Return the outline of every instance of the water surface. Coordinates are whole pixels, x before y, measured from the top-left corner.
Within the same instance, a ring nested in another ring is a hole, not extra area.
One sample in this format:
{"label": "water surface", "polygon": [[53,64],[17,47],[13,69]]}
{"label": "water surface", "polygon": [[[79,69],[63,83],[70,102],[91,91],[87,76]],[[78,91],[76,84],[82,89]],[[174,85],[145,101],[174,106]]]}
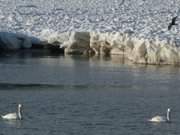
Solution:
{"label": "water surface", "polygon": [[[0,120],[0,134],[3,135],[51,135],[153,135],[180,135],[180,108],[179,104],[180,90],[180,70],[178,67],[166,66],[157,66],[135,65],[130,64],[118,57],[109,58],[105,57],[95,57],[91,58],[78,56],[74,57],[70,56],[55,56],[36,53],[18,53],[16,54],[8,54],[0,56],[0,114],[4,114],[8,112],[14,112],[18,103],[22,103],[24,108],[24,119],[21,121],[8,121]],[[166,110],[169,106],[172,110],[172,118],[173,122],[169,124],[165,123],[156,124],[146,121],[154,115],[165,115]]]}

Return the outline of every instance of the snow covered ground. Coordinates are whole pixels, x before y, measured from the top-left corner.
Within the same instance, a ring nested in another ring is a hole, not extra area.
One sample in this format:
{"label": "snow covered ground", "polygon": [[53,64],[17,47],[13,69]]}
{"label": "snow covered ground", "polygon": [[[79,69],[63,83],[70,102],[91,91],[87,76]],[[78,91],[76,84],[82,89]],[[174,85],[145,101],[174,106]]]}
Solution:
{"label": "snow covered ground", "polygon": [[[37,36],[41,36],[41,33],[45,31],[55,32],[78,31],[90,31],[113,32],[113,31],[120,32],[130,32],[137,36],[141,37],[152,38],[157,37],[161,39],[164,38],[172,39],[178,41],[180,38],[180,26],[173,27],[171,31],[168,31],[167,28],[173,16],[176,16],[180,7],[180,0],[0,0],[0,31],[20,32],[20,33]],[[176,22],[180,24],[180,17]]]}

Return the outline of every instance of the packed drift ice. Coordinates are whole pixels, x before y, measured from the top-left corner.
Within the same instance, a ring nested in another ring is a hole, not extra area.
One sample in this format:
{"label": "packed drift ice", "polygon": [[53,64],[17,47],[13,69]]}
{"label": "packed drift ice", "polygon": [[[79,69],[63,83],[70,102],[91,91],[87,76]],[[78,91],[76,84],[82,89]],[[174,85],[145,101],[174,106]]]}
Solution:
{"label": "packed drift ice", "polygon": [[[97,55],[106,54],[122,54],[135,63],[158,64],[179,64],[180,60],[180,55],[179,51],[180,43],[180,0],[72,0],[15,0],[0,0],[0,31],[1,29],[0,38],[0,44],[4,46],[10,43],[13,44],[7,48],[15,47],[13,48],[30,47],[36,40],[32,40],[33,38],[27,39],[27,36],[31,37],[35,37],[42,41],[45,41],[49,43],[55,43],[64,48],[66,53],[93,53]],[[22,33],[18,34],[8,34],[10,33]],[[17,42],[10,42],[11,39]],[[28,42],[27,46],[24,44]],[[73,32],[75,31],[81,31],[79,32]]]}

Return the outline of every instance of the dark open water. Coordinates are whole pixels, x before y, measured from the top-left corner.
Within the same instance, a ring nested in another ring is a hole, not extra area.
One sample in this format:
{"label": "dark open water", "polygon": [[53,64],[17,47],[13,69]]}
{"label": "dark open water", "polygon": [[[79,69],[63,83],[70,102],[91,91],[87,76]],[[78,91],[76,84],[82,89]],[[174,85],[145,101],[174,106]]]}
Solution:
{"label": "dark open water", "polygon": [[[92,58],[83,57],[61,56],[49,56],[37,53],[21,53],[17,54],[8,54],[0,56],[0,114],[4,114],[8,112],[14,112],[18,103],[24,104],[24,121],[8,121],[0,120],[0,135],[180,135],[180,68],[171,66],[156,66],[134,65],[121,61],[119,57],[109,58],[100,58],[96,57]],[[169,106],[172,110],[172,123],[169,124],[165,123],[156,124],[148,122],[147,119],[157,114],[164,115]]]}

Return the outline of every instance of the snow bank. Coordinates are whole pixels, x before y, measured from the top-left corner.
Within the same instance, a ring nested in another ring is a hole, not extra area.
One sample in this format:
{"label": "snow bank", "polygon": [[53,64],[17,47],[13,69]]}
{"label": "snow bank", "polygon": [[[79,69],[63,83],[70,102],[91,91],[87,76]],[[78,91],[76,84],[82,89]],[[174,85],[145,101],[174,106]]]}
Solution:
{"label": "snow bank", "polygon": [[[123,55],[123,57],[129,59],[134,63],[149,64],[170,64],[179,65],[180,61],[180,47],[174,40],[166,39],[160,41],[158,37],[149,39],[135,36],[130,33],[110,32],[100,33],[102,32],[74,32],[60,33],[56,33],[45,31],[42,35],[41,40],[49,44],[53,45],[57,48],[64,48],[66,54],[75,54],[98,55]],[[0,48],[10,50],[15,50],[23,48],[31,48],[33,43],[37,43],[39,41],[32,38],[24,35],[5,32],[0,32]]]}
{"label": "snow bank", "polygon": [[152,64],[176,64],[176,65],[180,63],[180,49],[179,45],[175,44],[175,42],[170,40],[164,40],[154,39],[150,39],[140,38],[129,35],[131,34],[124,33],[126,34],[119,33],[115,32],[117,33],[91,33],[90,47],[94,50],[96,54],[105,54],[118,55],[116,54],[124,55],[125,58],[127,58],[135,63]]}
{"label": "snow bank", "polygon": [[89,51],[90,47],[89,45],[90,43],[90,33],[86,32],[72,32],[70,35],[69,40],[64,42],[63,45],[63,46],[65,49],[65,53],[68,54],[85,54]]}
{"label": "snow bank", "polygon": [[[111,34],[107,34],[107,39],[106,37],[105,42],[108,42],[109,44],[108,48],[112,47],[111,48],[110,54],[122,54],[127,58],[135,63],[154,64],[178,64],[180,59],[179,58],[180,50],[179,45],[175,44],[175,42],[170,40],[159,40],[158,38],[156,39],[148,39],[135,37],[128,34],[124,34],[114,33],[116,34],[109,33]],[[115,49],[116,51],[113,50]]]}
{"label": "snow bank", "polygon": [[[69,39],[68,37],[63,43],[61,39],[62,45],[62,47],[65,48],[65,53],[70,54],[81,54],[108,55],[121,55],[135,63],[148,64],[172,64],[179,65],[180,61],[180,46],[176,45],[174,41],[167,40],[151,39],[147,39],[135,37],[130,34],[126,33],[125,34],[117,32],[111,33],[105,33],[89,32],[91,33],[85,32],[71,32]],[[58,40],[59,36],[52,38]]]}

